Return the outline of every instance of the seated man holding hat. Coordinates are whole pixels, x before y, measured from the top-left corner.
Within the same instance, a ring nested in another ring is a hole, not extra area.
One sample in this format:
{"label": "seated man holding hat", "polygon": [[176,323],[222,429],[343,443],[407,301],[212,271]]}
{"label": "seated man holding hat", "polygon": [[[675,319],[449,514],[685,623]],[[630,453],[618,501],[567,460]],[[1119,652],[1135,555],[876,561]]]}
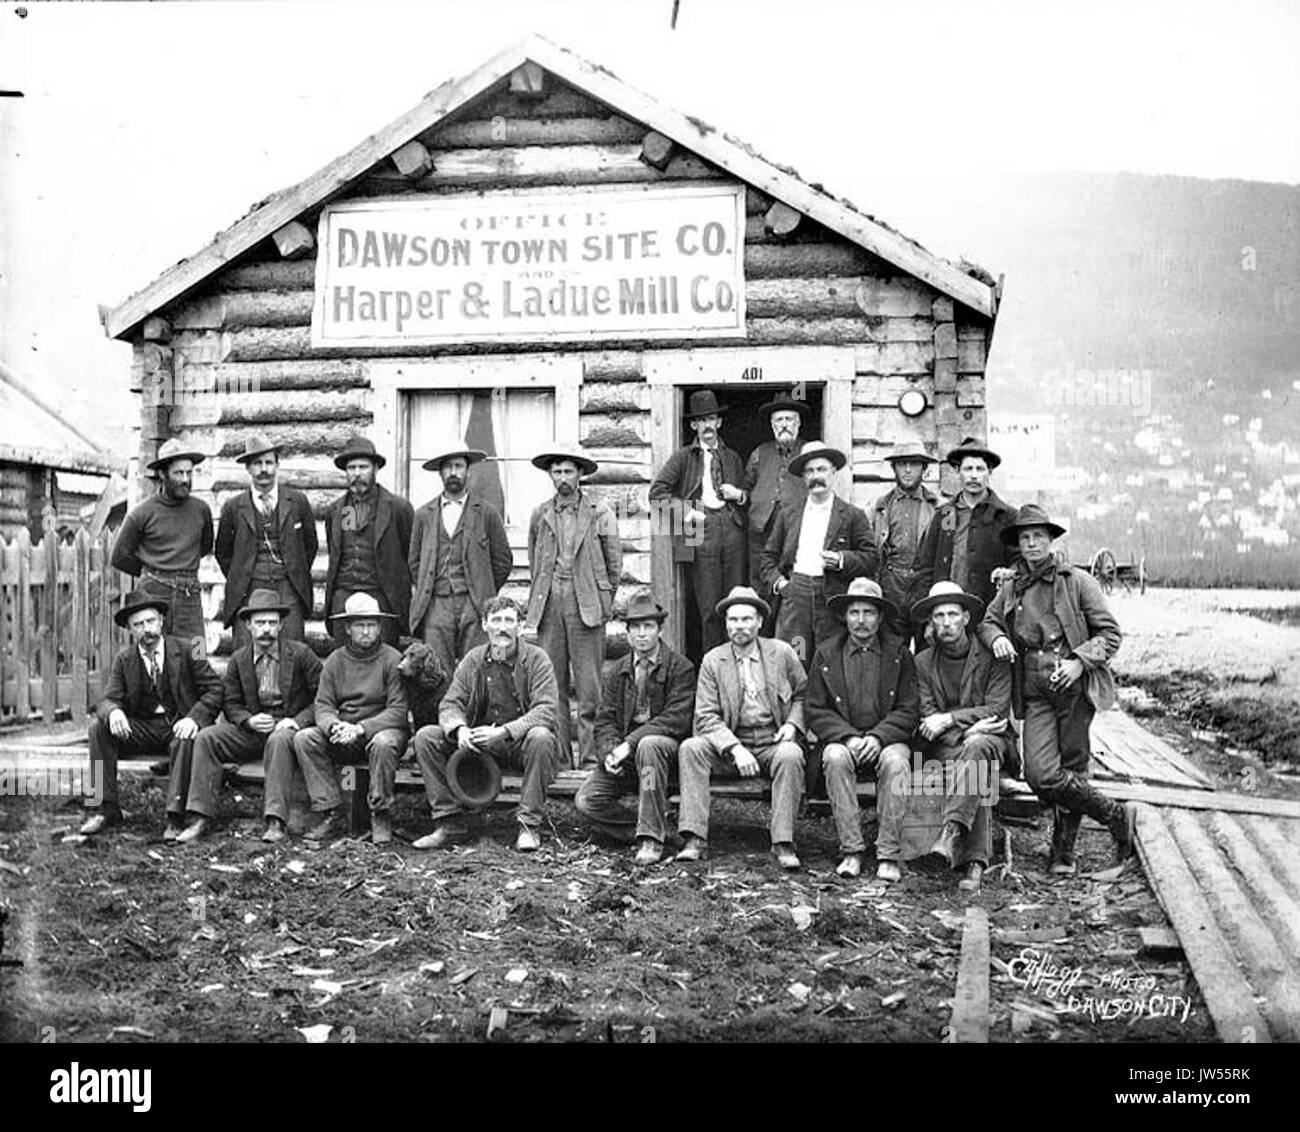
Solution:
{"label": "seated man holding hat", "polygon": [[900,880],[901,833],[910,775],[910,739],[920,716],[913,657],[905,641],[883,630],[882,623],[898,616],[875,581],[860,577],[849,584],[848,591],[829,600],[832,612],[844,619],[847,632],[818,648],[810,669],[807,709],[808,728],[825,744],[821,756],[842,858],[836,873],[849,878],[860,875],[864,846],[856,788],[857,777],[864,773],[875,776],[878,825],[876,845],[877,878],[888,881]]}
{"label": "seated man holding hat", "polygon": [[976,892],[992,851],[991,807],[995,804],[999,763],[1009,757],[1016,740],[1008,725],[1011,708],[1011,675],[1009,666],[995,659],[990,649],[977,638],[972,623],[978,625],[985,609],[981,601],[951,581],[938,581],[912,611],[913,623],[929,623],[933,644],[915,657],[921,716],[918,731],[927,752],[945,762],[944,829],[930,852],[954,868],[964,869],[960,890]]}
{"label": "seated man holding hat", "polygon": [[[625,839],[635,823],[636,865],[649,865],[661,860],[665,838],[665,816],[669,770],[676,763],[679,745],[690,733],[695,694],[695,667],[661,640],[662,624],[669,614],[648,592],[633,595],[624,614],[630,650],[605,677],[600,707],[595,720],[595,743],[600,762],[575,795],[575,808],[596,826]],[[639,797],[635,817],[618,802],[620,795],[635,793]]]}
{"label": "seated man holding hat", "polygon": [[[221,709],[222,681],[189,639],[162,634],[169,602],[142,589],[130,593],[114,616],[115,623],[129,631],[132,642],[115,655],[104,695],[88,728],[92,782],[97,786],[93,813],[80,828],[81,835],[92,835],[121,820],[117,775],[118,757],[127,753],[169,754],[172,776],[167,795],[173,798],[179,791],[178,776],[189,759],[180,757],[201,729],[212,723]],[[164,837],[171,841],[181,832],[180,821],[169,821]]]}
{"label": "seated man holding hat", "polygon": [[384,844],[392,840],[391,816],[396,768],[408,738],[408,700],[399,669],[401,653],[381,640],[381,620],[395,616],[381,611],[378,600],[368,593],[355,593],[348,597],[343,611],[332,617],[344,625],[348,643],[331,653],[323,665],[314,707],[315,724],[294,734],[294,750],[305,779],[313,810],[322,814],[318,825],[308,835],[309,840],[326,841],[344,831],[339,778],[335,762],[349,763],[364,757],[369,767],[369,802],[373,844]]}
{"label": "seated man holding hat", "polygon": [[281,602],[275,590],[257,589],[236,616],[244,623],[252,642],[233,652],[224,675],[224,721],[202,729],[193,745],[192,767],[179,773],[178,791],[168,797],[169,818],[187,812],[191,819],[176,840],[187,843],[203,836],[209,821],[217,815],[223,764],[247,762],[261,756],[264,762],[264,842],[279,842],[286,836],[293,776],[297,766],[293,742],[295,733],[314,724],[314,704],[323,664],[308,646],[281,634],[294,608]]}
{"label": "seated man holding hat", "polygon": [[717,605],[717,615],[726,627],[729,640],[706,653],[701,663],[694,718],[694,735],[681,744],[679,755],[680,801],[679,831],[686,843],[676,859],[695,862],[707,856],[711,775],[754,777],[762,771],[772,778],[771,831],[772,851],[782,869],[801,868],[794,844],[794,825],[804,787],[805,758],[800,741],[804,726],[805,671],[792,647],[784,641],[759,637],[759,627],[771,610],[750,586],[737,586]]}

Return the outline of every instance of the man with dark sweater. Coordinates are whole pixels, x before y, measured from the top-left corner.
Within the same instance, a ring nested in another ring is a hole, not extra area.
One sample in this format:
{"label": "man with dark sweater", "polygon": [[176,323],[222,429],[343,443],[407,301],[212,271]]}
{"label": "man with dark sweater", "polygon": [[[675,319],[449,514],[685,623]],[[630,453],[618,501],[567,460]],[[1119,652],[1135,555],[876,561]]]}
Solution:
{"label": "man with dark sweater", "polygon": [[147,465],[160,482],[159,492],[130,511],[117,534],[111,557],[112,567],[139,578],[139,590],[162,599],[169,610],[164,632],[183,639],[188,647],[206,655],[205,621],[201,605],[198,572],[200,560],[213,550],[213,523],[209,505],[191,495],[193,468],[206,457],[172,438],[160,447],[157,458]]}
{"label": "man with dark sweater", "polygon": [[399,670],[400,652],[380,640],[381,619],[394,616],[380,611],[377,600],[367,593],[349,596],[344,611],[333,616],[345,625],[347,645],[332,652],[323,665],[314,708],[316,724],[294,734],[294,748],[314,809],[322,818],[307,838],[314,841],[327,841],[342,831],[341,796],[336,762],[351,763],[364,758],[369,768],[370,784],[368,799],[374,844],[385,844],[392,840],[391,814],[396,768],[408,739],[408,700]]}

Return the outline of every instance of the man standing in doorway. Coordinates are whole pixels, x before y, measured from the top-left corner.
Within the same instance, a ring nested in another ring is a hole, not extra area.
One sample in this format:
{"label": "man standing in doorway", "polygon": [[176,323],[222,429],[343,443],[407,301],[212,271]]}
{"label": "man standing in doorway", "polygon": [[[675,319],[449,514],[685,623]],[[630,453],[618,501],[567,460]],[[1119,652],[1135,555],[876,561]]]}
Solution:
{"label": "man standing in doorway", "polygon": [[725,594],[747,582],[746,507],[750,498],[743,485],[746,475],[739,455],[719,440],[724,410],[710,389],[691,393],[686,420],[695,437],[694,442],[672,454],[651,485],[649,493],[657,533],[672,533],[674,561],[687,563],[685,574],[702,634],[701,646],[689,657],[694,661],[724,640],[723,621],[718,606]]}
{"label": "man standing in doorway", "polygon": [[879,556],[879,580],[884,597],[899,613],[889,630],[906,639],[912,634],[907,613],[912,592],[913,568],[917,549],[940,501],[922,482],[926,466],[937,462],[918,441],[899,446],[887,458],[893,471],[895,486],[879,498],[870,510],[876,548]]}
{"label": "man standing in doorway", "polygon": [[328,508],[326,523],[329,562],[325,594],[327,616],[332,620],[332,632],[338,645],[347,644],[351,622],[340,615],[350,597],[361,592],[375,598],[382,613],[394,615],[382,618],[383,641],[395,646],[402,628],[409,624],[411,580],[408,558],[413,521],[413,507],[375,482],[377,471],[387,463],[369,439],[353,435],[333,462],[347,475],[347,491]]}
{"label": "man standing in doorway", "polygon": [[[579,477],[593,475],[598,464],[584,456],[567,453],[544,453],[531,460],[534,466],[549,473],[556,494],[534,510],[530,522],[528,548],[531,583],[526,622],[536,628],[538,644],[553,661],[558,689],[558,732],[560,756],[575,767],[595,768],[594,722],[600,701],[606,625],[622,570],[622,551],[617,519],[608,506],[580,488]],[[570,733],[570,670],[578,704],[578,759],[574,761]]]}
{"label": "man standing in doorway", "polygon": [[235,459],[247,469],[251,486],[226,500],[221,509],[215,546],[217,560],[226,578],[223,623],[233,626],[235,651],[252,643],[248,619],[238,615],[254,589],[274,589],[285,611],[279,635],[283,640],[304,640],[304,624],[313,607],[312,569],[318,546],[316,523],[310,503],[303,492],[279,482],[279,450],[265,436],[255,435],[246,438],[244,453]]}
{"label": "man standing in doorway", "polygon": [[112,567],[139,578],[139,591],[161,598],[169,609],[165,632],[184,641],[187,648],[206,656],[205,622],[200,597],[198,571],[201,559],[213,550],[213,523],[209,506],[191,494],[193,470],[206,457],[172,438],[160,447],[157,458],[147,465],[161,483],[157,494],[139,504],[126,518],[116,538],[111,557]]}
{"label": "man standing in doorway", "polygon": [[483,608],[509,577],[513,559],[501,514],[486,500],[468,495],[468,468],[487,457],[481,450],[460,449],[436,456],[423,464],[424,469],[439,472],[444,490],[416,512],[409,554],[409,571],[416,580],[410,616],[410,631],[427,643],[449,677],[469,649],[487,641],[481,625]]}

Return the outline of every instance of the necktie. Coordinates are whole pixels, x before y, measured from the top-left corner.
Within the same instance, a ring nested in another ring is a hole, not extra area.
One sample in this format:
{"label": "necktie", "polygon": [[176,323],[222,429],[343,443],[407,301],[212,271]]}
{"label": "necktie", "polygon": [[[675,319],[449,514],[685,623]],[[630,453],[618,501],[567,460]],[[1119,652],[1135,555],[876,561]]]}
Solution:
{"label": "necktie", "polygon": [[271,497],[269,493],[259,494],[261,512],[265,517],[269,518],[273,515],[273,510],[271,502]]}

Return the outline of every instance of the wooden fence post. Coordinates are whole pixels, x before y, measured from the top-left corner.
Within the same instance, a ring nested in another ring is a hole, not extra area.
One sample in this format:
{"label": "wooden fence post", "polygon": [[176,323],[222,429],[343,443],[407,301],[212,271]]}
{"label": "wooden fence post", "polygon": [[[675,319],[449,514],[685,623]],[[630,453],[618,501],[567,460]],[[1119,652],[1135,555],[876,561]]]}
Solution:
{"label": "wooden fence post", "polygon": [[18,571],[14,613],[14,650],[16,686],[15,709],[15,719],[19,722],[26,722],[30,714],[30,687],[32,638],[31,579],[31,543],[29,531],[24,527],[19,530],[15,540]]}
{"label": "wooden fence post", "polygon": [[70,706],[73,721],[79,721],[89,708],[88,679],[89,656],[91,645],[90,620],[90,541],[87,531],[83,528],[77,531],[73,544],[72,595],[72,624],[70,638],[72,645]]}
{"label": "wooden fence post", "polygon": [[44,586],[41,595],[41,650],[40,663],[42,682],[42,710],[44,721],[48,724],[55,723],[59,688],[57,657],[58,653],[58,541],[51,510],[45,518],[41,547],[45,573]]}

